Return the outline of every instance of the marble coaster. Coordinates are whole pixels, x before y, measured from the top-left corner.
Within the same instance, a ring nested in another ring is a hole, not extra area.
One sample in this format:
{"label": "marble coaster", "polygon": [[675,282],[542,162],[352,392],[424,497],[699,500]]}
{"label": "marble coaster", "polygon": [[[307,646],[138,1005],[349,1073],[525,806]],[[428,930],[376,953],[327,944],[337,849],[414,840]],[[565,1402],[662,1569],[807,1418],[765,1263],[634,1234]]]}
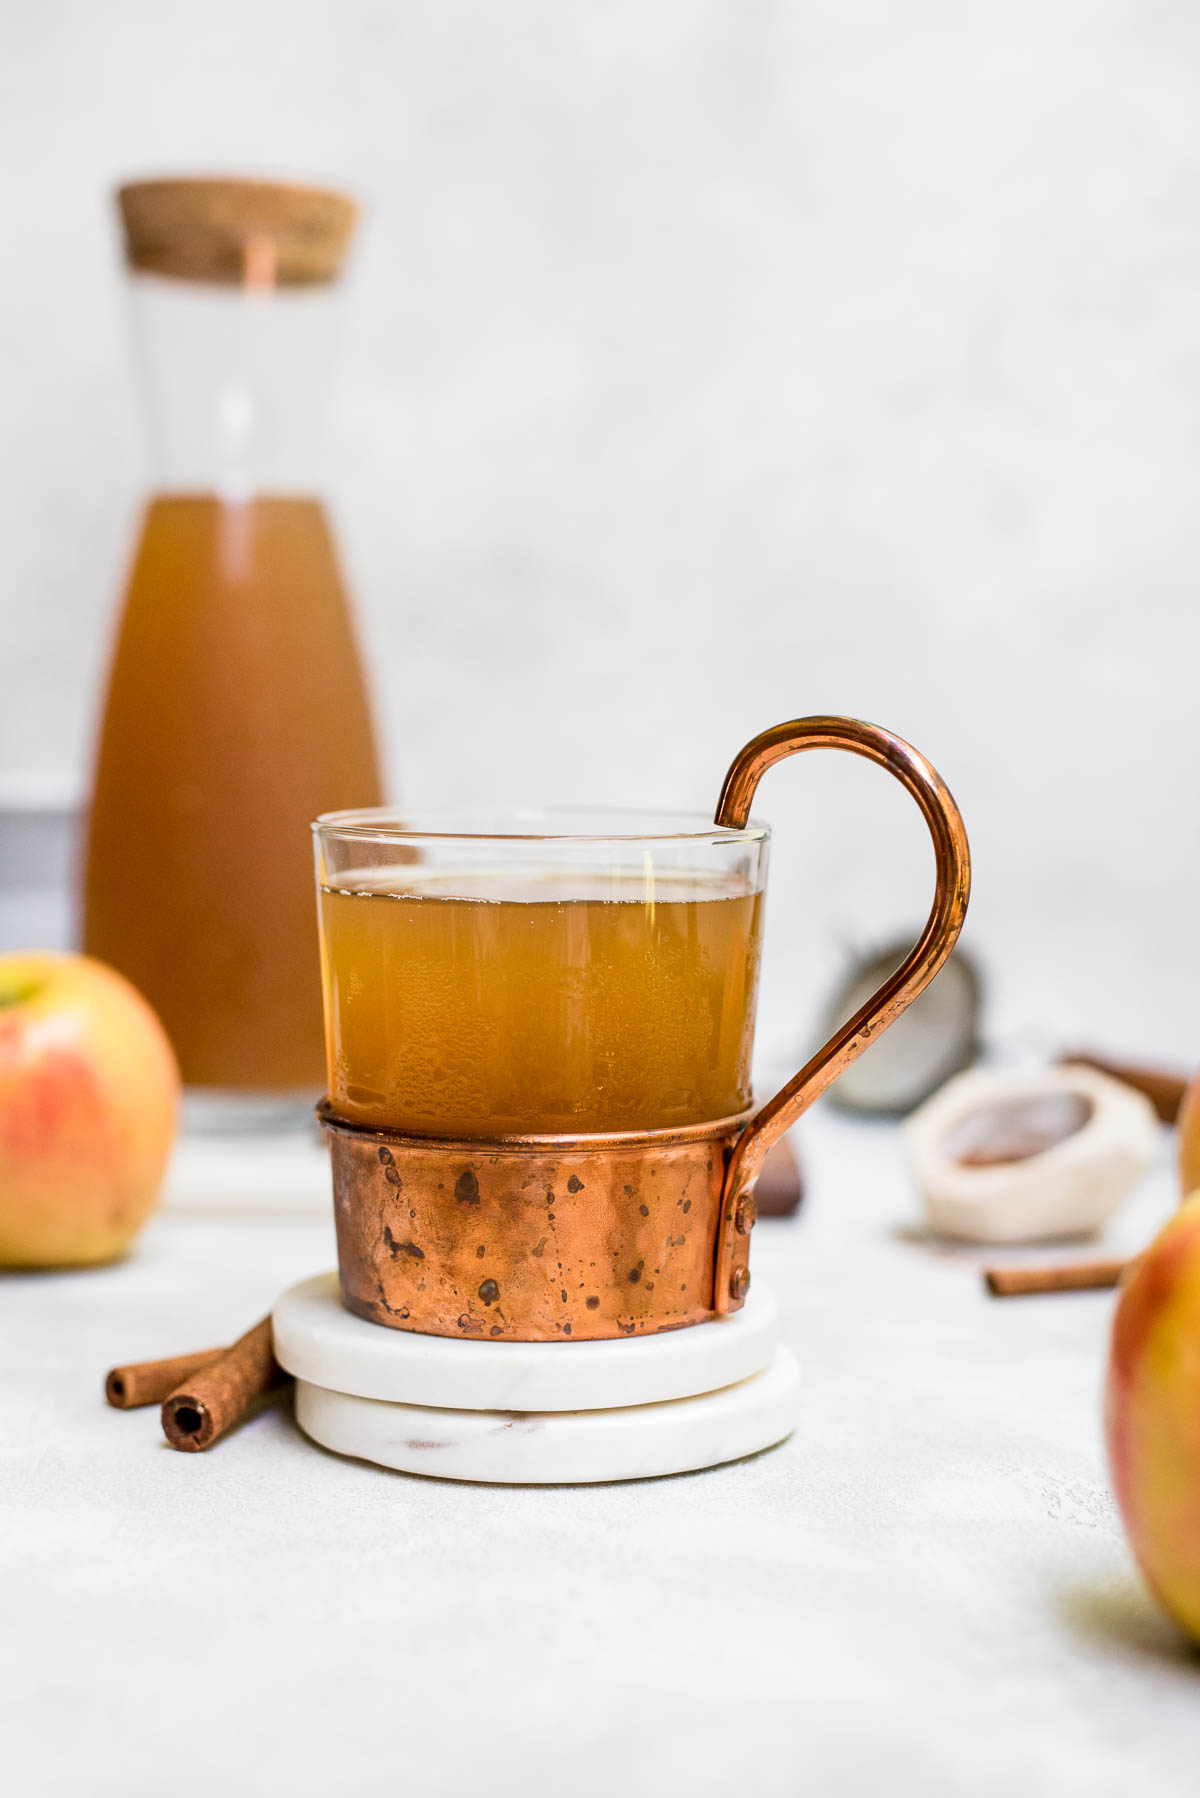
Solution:
{"label": "marble coaster", "polygon": [[283,1294],[273,1313],[276,1357],[284,1368],[308,1384],[367,1399],[477,1411],[566,1412],[650,1404],[705,1393],[740,1382],[767,1367],[778,1341],[778,1305],[768,1290],[755,1285],[742,1309],[731,1316],[651,1336],[601,1341],[533,1343],[450,1339],[388,1328],[354,1316],[342,1306],[335,1272],[302,1281]]}
{"label": "marble coaster", "polygon": [[[592,1483],[654,1477],[715,1466],[773,1446],[790,1434],[798,1418],[799,1370],[789,1350],[779,1346],[766,1369],[721,1390],[653,1404],[636,1404],[601,1410],[534,1412],[429,1407],[351,1396],[298,1379],[296,1386],[296,1421],[310,1438],[332,1451],[397,1470],[448,1479],[511,1484]],[[551,1345],[550,1351],[573,1357],[583,1345]],[[513,1345],[451,1344],[505,1352]]]}

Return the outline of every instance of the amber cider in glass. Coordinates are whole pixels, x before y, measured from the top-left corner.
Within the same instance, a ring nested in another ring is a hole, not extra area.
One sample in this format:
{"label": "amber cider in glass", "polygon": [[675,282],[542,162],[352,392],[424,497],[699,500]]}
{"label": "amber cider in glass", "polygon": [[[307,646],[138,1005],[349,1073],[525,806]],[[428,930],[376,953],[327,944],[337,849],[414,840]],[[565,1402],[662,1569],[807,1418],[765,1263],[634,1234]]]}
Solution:
{"label": "amber cider in glass", "polygon": [[436,872],[417,867],[344,871],[319,891],[330,1099],[337,1113],[351,1122],[437,1136],[482,1137],[518,1134],[642,1131],[709,1121],[738,1113],[750,1103],[749,1068],[759,962],[762,894],[732,876],[676,873],[661,879],[574,870]]}

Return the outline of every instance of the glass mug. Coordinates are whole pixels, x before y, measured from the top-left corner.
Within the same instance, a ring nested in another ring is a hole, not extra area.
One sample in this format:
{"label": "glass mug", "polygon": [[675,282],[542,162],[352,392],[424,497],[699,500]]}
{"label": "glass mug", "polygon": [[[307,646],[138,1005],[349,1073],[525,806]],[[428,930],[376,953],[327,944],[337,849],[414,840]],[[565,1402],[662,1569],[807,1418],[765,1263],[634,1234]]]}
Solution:
{"label": "glass mug", "polygon": [[[728,772],[714,819],[626,812],[405,819],[383,809],[326,814],[314,823],[329,1088],[318,1114],[330,1137],[342,1297],[349,1310],[387,1326],[466,1339],[577,1340],[655,1333],[737,1310],[748,1292],[754,1185],[769,1147],[936,975],[961,930],[970,888],[969,852],[960,813],[939,775],[909,744],[874,725],[823,716],[777,726],[742,749]],[[887,768],[918,801],[935,845],[936,893],[925,931],[901,966],[777,1096],[751,1117],[749,1080],[770,830],[748,818],[757,781],[775,761],[815,746],[850,750]]]}

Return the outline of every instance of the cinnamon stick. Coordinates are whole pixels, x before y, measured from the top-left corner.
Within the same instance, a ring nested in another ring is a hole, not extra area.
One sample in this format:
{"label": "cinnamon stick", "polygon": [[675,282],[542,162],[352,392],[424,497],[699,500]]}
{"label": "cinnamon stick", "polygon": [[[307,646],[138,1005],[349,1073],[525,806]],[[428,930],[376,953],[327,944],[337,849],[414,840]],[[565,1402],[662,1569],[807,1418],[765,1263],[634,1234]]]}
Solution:
{"label": "cinnamon stick", "polygon": [[1187,1078],[1175,1071],[1123,1062],[1086,1051],[1065,1053],[1059,1057],[1059,1065],[1074,1064],[1086,1066],[1132,1086],[1150,1100],[1160,1120],[1168,1125],[1176,1122],[1189,1082]]}
{"label": "cinnamon stick", "polygon": [[251,1411],[257,1400],[288,1378],[274,1359],[271,1316],[260,1321],[211,1364],[186,1381],[167,1397],[162,1407],[162,1425],[169,1444],[182,1452],[203,1451]]}
{"label": "cinnamon stick", "polygon": [[984,1278],[988,1290],[993,1296],[1002,1297],[1073,1291],[1108,1289],[1116,1286],[1130,1261],[1112,1259],[1036,1266],[1035,1265],[984,1268]]}
{"label": "cinnamon stick", "polygon": [[177,1356],[114,1367],[106,1377],[105,1392],[108,1403],[116,1408],[127,1409],[161,1403],[193,1374],[210,1365],[227,1352],[223,1346]]}

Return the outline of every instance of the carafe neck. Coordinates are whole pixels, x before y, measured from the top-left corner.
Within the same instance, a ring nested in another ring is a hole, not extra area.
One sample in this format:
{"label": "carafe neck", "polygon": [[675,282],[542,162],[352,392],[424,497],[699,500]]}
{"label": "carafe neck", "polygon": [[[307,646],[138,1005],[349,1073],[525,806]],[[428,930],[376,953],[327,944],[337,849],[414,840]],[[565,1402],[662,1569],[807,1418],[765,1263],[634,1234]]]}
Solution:
{"label": "carafe neck", "polygon": [[132,304],[153,452],[153,480],[158,491],[213,494],[224,500],[241,501],[262,494],[319,494],[325,483],[325,447],[338,292],[330,285],[293,288],[224,286],[138,272],[131,276]]}

